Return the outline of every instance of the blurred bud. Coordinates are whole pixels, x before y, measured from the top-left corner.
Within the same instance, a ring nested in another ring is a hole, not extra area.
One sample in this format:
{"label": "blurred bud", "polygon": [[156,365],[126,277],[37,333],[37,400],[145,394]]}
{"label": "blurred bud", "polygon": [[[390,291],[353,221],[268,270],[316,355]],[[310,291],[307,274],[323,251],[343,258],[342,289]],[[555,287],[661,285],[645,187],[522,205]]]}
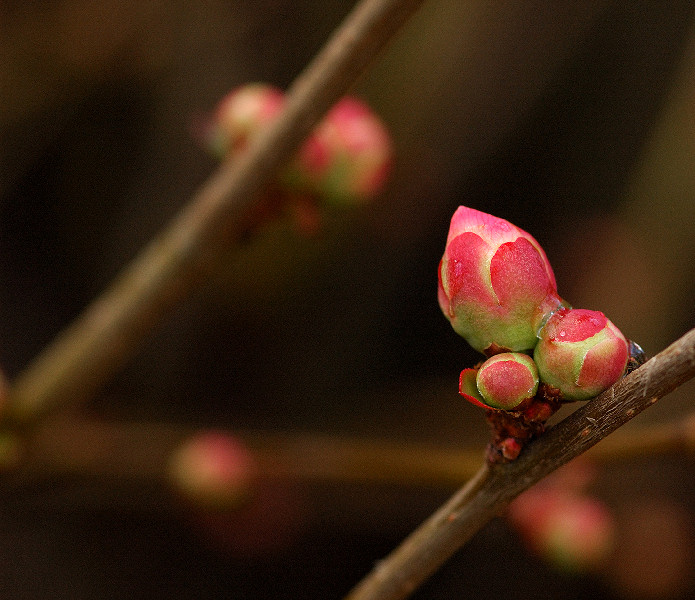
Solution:
{"label": "blurred bud", "polygon": [[439,285],[438,294],[440,307],[456,332],[467,340],[472,347],[488,356],[506,351],[524,351],[533,349],[537,342],[537,334],[547,316],[563,304],[557,293],[555,277],[544,251],[532,236],[505,220],[463,206],[458,208],[452,219],[444,254],[439,267]]}
{"label": "blurred bud", "polygon": [[355,98],[345,96],[330,110],[301,148],[296,158],[283,173],[283,179],[292,189],[317,195],[330,204],[339,206],[366,202],[382,190],[389,174],[393,158],[392,142],[387,128],[365,103]]}
{"label": "blurred bud", "polygon": [[595,498],[583,495],[569,493],[557,486],[548,485],[528,490],[510,504],[507,513],[509,521],[519,532],[530,549],[559,569],[571,572],[585,572],[599,567],[614,548],[615,524],[613,516],[603,502]]}
{"label": "blurred bud", "polygon": [[628,344],[626,339],[617,327],[600,312],[582,309],[561,309],[551,316],[539,334],[539,341],[533,353],[542,381],[560,390],[565,400],[584,400],[596,396],[617,381],[625,371],[628,358]]}
{"label": "blurred bud", "polygon": [[208,431],[197,434],[177,449],[171,458],[169,466],[169,476],[176,489],[188,500],[203,508],[221,510],[238,507],[249,497],[255,476],[255,465],[251,453],[241,441],[234,436],[221,432]]}
{"label": "blurred bud", "polygon": [[[465,369],[460,378],[460,393],[474,404],[496,409],[509,410],[521,409],[537,392],[539,381],[538,371],[532,359],[527,355],[519,353],[503,353],[494,356],[485,361],[479,368],[476,373],[474,369]],[[475,388],[472,384],[471,377],[475,377]]]}
{"label": "blurred bud", "polygon": [[282,91],[268,84],[260,83],[251,83],[239,87],[233,90],[220,101],[215,110],[212,121],[208,126],[205,136],[206,145],[211,153],[220,158],[237,155],[245,150],[251,141],[279,115],[284,105],[285,99]]}

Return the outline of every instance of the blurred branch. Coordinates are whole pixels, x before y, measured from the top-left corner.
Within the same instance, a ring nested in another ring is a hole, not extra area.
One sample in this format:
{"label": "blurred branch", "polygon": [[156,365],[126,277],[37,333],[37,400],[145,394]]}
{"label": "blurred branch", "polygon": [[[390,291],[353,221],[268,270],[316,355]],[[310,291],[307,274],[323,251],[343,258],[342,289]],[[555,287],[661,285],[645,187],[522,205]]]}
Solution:
{"label": "blurred branch", "polygon": [[395,600],[407,597],[491,519],[502,511],[514,498],[553,471],[587,450],[662,397],[695,375],[695,330],[691,330],[641,367],[583,406],[529,445],[515,461],[504,465],[482,466],[474,478],[431,516],[354,588],[345,600]]}
{"label": "blurred branch", "polygon": [[607,462],[632,459],[647,456],[663,455],[669,453],[676,453],[680,456],[691,455],[695,450],[695,412],[669,422],[640,427],[629,431],[621,431],[607,438],[587,452],[587,456],[598,462]]}
{"label": "blurred branch", "polygon": [[[475,471],[482,455],[480,450],[455,450],[423,444],[410,444],[305,433],[289,433],[239,430],[227,432],[243,441],[253,453],[261,478],[330,483],[363,482],[399,484],[456,486],[470,477]],[[115,424],[79,418],[65,418],[36,426],[21,444],[15,468],[9,459],[5,470],[14,471],[25,481],[66,477],[128,479],[162,483],[166,478],[168,462],[172,454],[185,440],[204,430],[193,426],[143,423]]]}
{"label": "blurred branch", "polygon": [[[160,482],[165,481],[167,464],[173,451],[188,438],[205,430],[194,426],[144,423],[114,424],[80,418],[54,420],[34,427],[26,437],[14,436],[6,437],[0,445],[0,464],[4,473],[23,483],[71,477]],[[481,455],[480,451],[448,449],[432,446],[347,438],[324,435],[234,430],[226,433],[243,441],[252,452],[262,478],[332,483],[347,482],[363,482],[454,486],[469,478],[478,466]]]}
{"label": "blurred branch", "polygon": [[[172,454],[185,440],[205,429],[200,427],[157,423],[109,423],[91,419],[67,417],[38,425],[25,437],[6,438],[0,445],[0,469],[5,472],[5,487],[66,479],[101,480],[107,489],[110,483],[131,482],[136,490],[141,484],[166,486],[168,464]],[[261,478],[331,485],[358,483],[454,488],[473,477],[478,471],[483,453],[480,448],[456,448],[434,445],[308,433],[291,433],[272,431],[228,430],[228,435],[241,439],[252,452]],[[695,413],[673,422],[617,432],[589,450],[586,455],[595,462],[604,463],[672,452],[692,454],[695,449]]]}
{"label": "blurred branch", "polygon": [[305,138],[320,118],[340,97],[420,4],[423,0],[362,0],[290,88],[284,113],[239,160],[225,163],[199,190],[172,224],[152,241],[121,274],[114,283],[18,376],[11,389],[7,413],[9,421],[26,424],[57,408],[86,401],[121,367],[156,323],[212,271],[225,251],[239,238],[248,210],[265,184]]}

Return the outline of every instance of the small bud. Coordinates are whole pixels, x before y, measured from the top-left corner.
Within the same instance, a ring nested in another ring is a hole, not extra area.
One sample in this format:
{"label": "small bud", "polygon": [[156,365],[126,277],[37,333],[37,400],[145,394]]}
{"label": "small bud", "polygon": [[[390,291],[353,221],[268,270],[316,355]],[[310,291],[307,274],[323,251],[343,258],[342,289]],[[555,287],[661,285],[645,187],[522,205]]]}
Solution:
{"label": "small bud", "polygon": [[345,205],[365,202],[381,191],[389,174],[392,162],[392,142],[387,128],[368,106],[356,98],[344,97],[332,108],[301,148],[297,156],[283,174],[283,180],[294,189],[315,194],[334,205]]}
{"label": "small bud", "polygon": [[498,448],[501,455],[506,461],[513,461],[517,459],[523,447],[520,441],[512,437],[501,440]]}
{"label": "small bud", "polygon": [[506,351],[529,351],[537,344],[537,333],[546,317],[563,304],[557,293],[555,276],[543,249],[533,237],[507,221],[467,207],[459,207],[452,219],[444,254],[440,263],[438,295],[440,307],[456,332],[467,340],[472,347],[488,355]]}
{"label": "small bud", "polygon": [[282,91],[270,85],[262,83],[252,83],[238,87],[225,96],[218,104],[206,135],[206,143],[211,153],[220,158],[231,156],[236,156],[247,148],[251,140],[280,114],[285,102],[284,95]]}
{"label": "small bud", "polygon": [[538,367],[542,381],[560,390],[565,400],[584,400],[596,396],[617,381],[624,373],[628,358],[628,344],[626,339],[617,327],[600,312],[582,309],[561,309],[551,316],[539,334],[539,341],[534,352],[534,359]]}
{"label": "small bud", "polygon": [[244,444],[233,436],[222,432],[206,431],[193,437],[182,445],[171,457],[169,471],[172,482],[185,498],[204,508],[221,510],[238,507],[247,499],[251,490],[255,470],[253,458]]}
{"label": "small bud", "polygon": [[[527,355],[519,353],[503,353],[491,357],[481,365],[477,372],[473,369],[466,369],[461,373],[460,382],[460,393],[474,404],[496,409],[509,410],[521,409],[537,392],[539,381],[538,371],[532,359]],[[475,376],[475,385],[472,384]]]}

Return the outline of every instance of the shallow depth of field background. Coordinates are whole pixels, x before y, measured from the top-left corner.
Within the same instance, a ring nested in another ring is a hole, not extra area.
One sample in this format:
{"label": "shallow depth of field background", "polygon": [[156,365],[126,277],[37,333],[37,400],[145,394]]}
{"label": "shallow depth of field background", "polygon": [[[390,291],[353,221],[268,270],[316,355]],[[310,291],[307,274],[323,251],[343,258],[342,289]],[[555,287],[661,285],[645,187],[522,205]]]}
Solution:
{"label": "shallow depth of field background", "polygon": [[[229,257],[223,270],[158,329],[124,371],[86,408],[107,420],[188,423],[208,427],[301,431],[483,449],[487,433],[482,414],[456,394],[458,372],[478,359],[440,313],[436,299],[436,273],[451,215],[460,203],[504,217],[530,232],[542,243],[555,269],[560,294],[577,307],[601,310],[651,355],[695,325],[695,13],[691,2],[533,1],[430,0],[352,90],[370,102],[392,129],[397,155],[391,184],[376,204],[358,210],[327,214],[322,235],[301,239],[285,221],[267,227]],[[191,124],[234,85],[261,80],[286,88],[349,10],[352,2],[127,0],[15,2],[0,3],[0,363],[12,377],[84,307],[186,201],[216,166],[190,135]],[[289,487],[273,509],[272,542],[262,546],[216,542],[172,509],[144,510],[129,498],[83,490],[39,489],[18,497],[10,489],[0,493],[0,596],[8,598],[338,598],[454,490],[372,485]],[[596,490],[614,510],[622,530],[619,551],[600,574],[564,577],[528,553],[502,519],[491,523],[414,597],[419,598],[691,598],[695,592],[695,467],[685,448],[681,454],[617,463],[603,470]],[[687,385],[638,418],[634,426],[676,419],[692,410],[694,385]]]}

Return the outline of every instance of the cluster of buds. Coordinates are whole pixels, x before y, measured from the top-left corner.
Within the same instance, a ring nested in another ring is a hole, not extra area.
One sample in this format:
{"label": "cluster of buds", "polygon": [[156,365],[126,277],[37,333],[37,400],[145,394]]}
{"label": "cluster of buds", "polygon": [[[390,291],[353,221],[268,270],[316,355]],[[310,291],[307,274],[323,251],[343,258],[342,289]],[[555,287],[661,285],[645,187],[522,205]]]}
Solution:
{"label": "cluster of buds", "polygon": [[[515,458],[524,441],[543,429],[542,424],[563,401],[584,400],[597,395],[615,383],[624,373],[631,357],[631,348],[636,348],[604,314],[597,311],[573,308],[558,295],[554,273],[545,253],[537,241],[529,234],[505,220],[465,207],[459,207],[452,218],[445,251],[439,266],[438,298],[440,307],[456,331],[488,359],[474,369],[466,369],[461,373],[459,391],[466,399],[489,410],[488,418],[499,436],[494,445],[504,461]],[[514,414],[501,416],[500,411]]]}
{"label": "cluster of buds", "polygon": [[[353,97],[344,97],[333,106],[278,176],[274,187],[286,204],[305,213],[310,207],[323,204],[343,207],[367,202],[381,192],[390,173],[393,157],[393,146],[388,130],[379,117],[362,101]],[[263,83],[251,83],[236,88],[220,101],[211,118],[204,128],[203,141],[208,150],[217,157],[226,159],[238,157],[261,132],[280,116],[285,104],[285,95],[279,88]]]}

